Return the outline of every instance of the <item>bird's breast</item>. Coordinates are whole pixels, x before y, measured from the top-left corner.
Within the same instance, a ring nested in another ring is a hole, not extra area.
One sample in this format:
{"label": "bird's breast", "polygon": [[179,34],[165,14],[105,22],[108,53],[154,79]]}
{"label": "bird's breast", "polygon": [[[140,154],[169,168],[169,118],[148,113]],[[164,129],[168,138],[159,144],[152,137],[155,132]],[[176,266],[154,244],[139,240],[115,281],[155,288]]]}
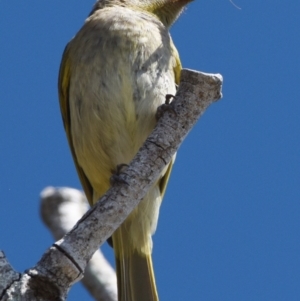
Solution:
{"label": "bird's breast", "polygon": [[75,152],[79,163],[95,189],[104,193],[108,187],[111,173],[117,164],[129,163],[154,127],[156,122],[155,115],[158,106],[165,102],[165,94],[175,94],[175,83],[173,70],[175,63],[175,59],[172,54],[171,43],[168,32],[159,21],[152,18],[146,14],[140,13],[123,8],[101,9],[90,17],[82,28],[72,41],[72,52],[70,53],[71,63],[70,100],[71,130]]}

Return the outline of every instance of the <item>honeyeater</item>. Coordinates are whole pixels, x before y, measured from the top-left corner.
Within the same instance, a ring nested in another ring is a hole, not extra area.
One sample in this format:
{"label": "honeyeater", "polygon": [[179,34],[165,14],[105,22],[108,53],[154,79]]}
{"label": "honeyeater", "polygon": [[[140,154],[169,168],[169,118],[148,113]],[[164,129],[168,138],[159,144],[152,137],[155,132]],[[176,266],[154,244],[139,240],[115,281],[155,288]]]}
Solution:
{"label": "honeyeater", "polygon": [[[112,172],[118,165],[129,163],[155,126],[157,107],[164,103],[167,94],[175,94],[181,70],[181,65],[178,53],[169,34],[169,28],[178,17],[190,0],[98,0],[81,29],[67,45],[63,54],[59,75],[59,90],[60,106],[65,129],[72,154],[82,186],[89,202],[92,206],[109,189]],[[112,239],[116,262],[118,289],[118,300],[123,301],[154,301],[158,299],[151,257],[152,249],[152,235],[156,229],[160,205],[166,188],[173,162],[172,160],[166,167],[157,181],[137,207],[114,233]]]}

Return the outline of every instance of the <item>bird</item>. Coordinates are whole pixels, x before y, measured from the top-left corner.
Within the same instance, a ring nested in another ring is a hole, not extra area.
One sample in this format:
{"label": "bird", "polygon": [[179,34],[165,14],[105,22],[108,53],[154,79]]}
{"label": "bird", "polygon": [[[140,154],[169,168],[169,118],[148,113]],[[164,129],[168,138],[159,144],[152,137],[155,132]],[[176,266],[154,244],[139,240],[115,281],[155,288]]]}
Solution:
{"label": "bird", "polygon": [[[156,112],[158,107],[164,104],[167,94],[175,95],[182,68],[178,52],[172,40],[169,30],[191,0],[98,0],[79,31],[65,47],[60,66],[58,84],[60,107],[65,131],[79,178],[90,205],[94,205],[109,188],[112,174],[116,167],[130,162],[156,125]],[[139,204],[112,235],[112,243],[115,255],[118,292],[118,301],[159,301],[151,255],[153,246],[152,236],[156,230],[160,206],[170,176],[174,158],[166,166],[158,179],[153,185]]]}

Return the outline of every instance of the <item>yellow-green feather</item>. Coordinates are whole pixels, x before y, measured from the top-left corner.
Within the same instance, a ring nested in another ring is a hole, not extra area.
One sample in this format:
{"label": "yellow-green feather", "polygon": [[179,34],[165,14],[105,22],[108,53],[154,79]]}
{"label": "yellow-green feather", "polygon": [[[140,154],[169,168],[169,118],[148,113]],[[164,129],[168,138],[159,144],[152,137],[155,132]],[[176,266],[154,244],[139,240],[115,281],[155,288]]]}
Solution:
{"label": "yellow-green feather", "polygon": [[63,120],[64,126],[71,151],[78,175],[83,188],[87,198],[90,204],[92,205],[93,195],[93,189],[90,183],[83,170],[78,163],[75,152],[72,140],[71,129],[71,125],[69,103],[69,92],[71,73],[71,62],[68,55],[68,44],[64,51],[60,67],[59,76],[58,87],[59,93],[60,107]]}

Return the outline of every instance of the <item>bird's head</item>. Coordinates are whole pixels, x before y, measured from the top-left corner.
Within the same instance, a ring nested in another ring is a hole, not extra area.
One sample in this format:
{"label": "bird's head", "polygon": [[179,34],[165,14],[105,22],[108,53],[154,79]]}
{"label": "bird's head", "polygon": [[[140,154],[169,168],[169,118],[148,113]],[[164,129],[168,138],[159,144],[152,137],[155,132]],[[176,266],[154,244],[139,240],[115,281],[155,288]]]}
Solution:
{"label": "bird's head", "polygon": [[194,0],[98,0],[95,5],[94,10],[96,10],[105,7],[116,5],[127,7],[130,7],[134,9],[145,11],[154,15],[167,27],[169,27],[173,24],[183,11],[186,5]]}

